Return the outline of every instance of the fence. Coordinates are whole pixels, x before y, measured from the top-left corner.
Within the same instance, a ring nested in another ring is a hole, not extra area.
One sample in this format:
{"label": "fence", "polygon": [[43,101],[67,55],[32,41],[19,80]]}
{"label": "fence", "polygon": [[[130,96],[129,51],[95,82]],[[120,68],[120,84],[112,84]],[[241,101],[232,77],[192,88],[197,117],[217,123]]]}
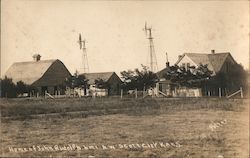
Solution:
{"label": "fence", "polygon": [[218,97],[220,98],[225,97],[227,98],[236,97],[237,95],[241,97],[239,98],[243,98],[244,96],[243,88],[241,87],[240,86],[239,90],[229,92],[231,91],[229,91],[225,88],[219,88],[211,90],[206,91],[205,94],[206,96],[211,97]]}
{"label": "fence", "polygon": [[[127,91],[123,91],[125,90],[121,89],[121,94],[115,97],[126,98],[132,98],[161,97],[202,97],[202,92],[200,88],[176,88],[173,90],[169,89],[167,94],[161,91],[156,88],[152,88],[144,91],[140,91],[136,89]],[[83,89],[66,89],[65,94],[66,95],[61,95],[59,91],[52,95],[46,91],[44,96],[42,97],[47,98],[52,98],[50,99],[60,98],[70,98],[70,97],[74,98],[79,97],[79,98],[84,97],[93,97],[91,98],[100,97],[105,97],[109,96],[108,94],[108,90],[104,89],[87,90],[87,94]],[[227,93],[223,93],[223,89],[219,88],[217,90],[217,95],[213,95],[215,94],[213,91],[207,91],[205,97],[216,97],[223,98],[221,97],[230,98],[237,96],[237,94],[241,98],[245,97],[244,96],[242,87],[240,87],[240,89],[234,92],[229,95]],[[40,98],[39,94],[37,93],[35,94],[31,93],[28,95],[27,93],[27,97],[36,98]]]}

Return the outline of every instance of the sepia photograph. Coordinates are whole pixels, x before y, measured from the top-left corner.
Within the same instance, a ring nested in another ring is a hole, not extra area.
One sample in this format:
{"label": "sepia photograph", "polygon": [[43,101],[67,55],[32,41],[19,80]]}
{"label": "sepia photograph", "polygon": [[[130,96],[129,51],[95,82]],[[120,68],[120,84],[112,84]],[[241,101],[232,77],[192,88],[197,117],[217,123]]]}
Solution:
{"label": "sepia photograph", "polygon": [[1,0],[0,104],[0,157],[14,157],[27,158],[31,157],[80,158],[249,158],[249,120],[250,50],[250,0],[155,0],[46,0]]}

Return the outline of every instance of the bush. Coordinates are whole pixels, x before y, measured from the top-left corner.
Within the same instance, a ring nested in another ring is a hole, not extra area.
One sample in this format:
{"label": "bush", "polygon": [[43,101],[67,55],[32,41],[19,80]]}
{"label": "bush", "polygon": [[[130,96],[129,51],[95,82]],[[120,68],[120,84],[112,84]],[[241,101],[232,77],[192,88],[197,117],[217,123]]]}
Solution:
{"label": "bush", "polygon": [[27,85],[22,81],[18,81],[17,84],[13,83],[12,79],[5,76],[5,78],[4,79],[0,79],[0,89],[1,97],[12,98],[14,98],[25,93],[30,93],[28,92],[34,91],[36,92],[37,91],[36,88],[29,85]]}

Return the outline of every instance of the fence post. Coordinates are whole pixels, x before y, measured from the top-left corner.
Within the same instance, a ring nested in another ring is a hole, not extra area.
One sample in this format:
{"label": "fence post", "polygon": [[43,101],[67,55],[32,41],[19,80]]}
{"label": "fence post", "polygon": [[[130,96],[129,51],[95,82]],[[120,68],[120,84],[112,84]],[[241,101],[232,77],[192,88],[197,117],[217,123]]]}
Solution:
{"label": "fence post", "polygon": [[221,99],[221,88],[219,88],[219,96]]}
{"label": "fence post", "polygon": [[137,98],[137,89],[136,87],[135,94],[135,98]]}
{"label": "fence post", "polygon": [[144,84],[143,91],[143,99],[145,95],[145,86]]}
{"label": "fence post", "polygon": [[159,83],[156,83],[156,95],[158,98],[159,94]]}
{"label": "fence post", "polygon": [[122,100],[123,96],[123,89],[121,89],[121,97],[120,97]]}
{"label": "fence post", "polygon": [[243,98],[243,90],[241,86],[240,88],[241,94],[241,98]]}

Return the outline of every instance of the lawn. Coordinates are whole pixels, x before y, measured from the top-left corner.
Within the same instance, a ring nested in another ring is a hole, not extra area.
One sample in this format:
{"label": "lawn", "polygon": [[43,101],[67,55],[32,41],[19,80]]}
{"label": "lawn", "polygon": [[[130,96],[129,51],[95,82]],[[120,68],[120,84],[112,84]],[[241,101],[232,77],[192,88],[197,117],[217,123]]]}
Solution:
{"label": "lawn", "polygon": [[249,104],[247,99],[196,98],[175,99],[175,98],[122,99],[116,98],[82,98],[80,99],[73,98],[69,99],[17,99],[1,100],[1,156],[6,157],[90,157],[171,157],[221,157],[238,157],[240,158],[249,157]]}

